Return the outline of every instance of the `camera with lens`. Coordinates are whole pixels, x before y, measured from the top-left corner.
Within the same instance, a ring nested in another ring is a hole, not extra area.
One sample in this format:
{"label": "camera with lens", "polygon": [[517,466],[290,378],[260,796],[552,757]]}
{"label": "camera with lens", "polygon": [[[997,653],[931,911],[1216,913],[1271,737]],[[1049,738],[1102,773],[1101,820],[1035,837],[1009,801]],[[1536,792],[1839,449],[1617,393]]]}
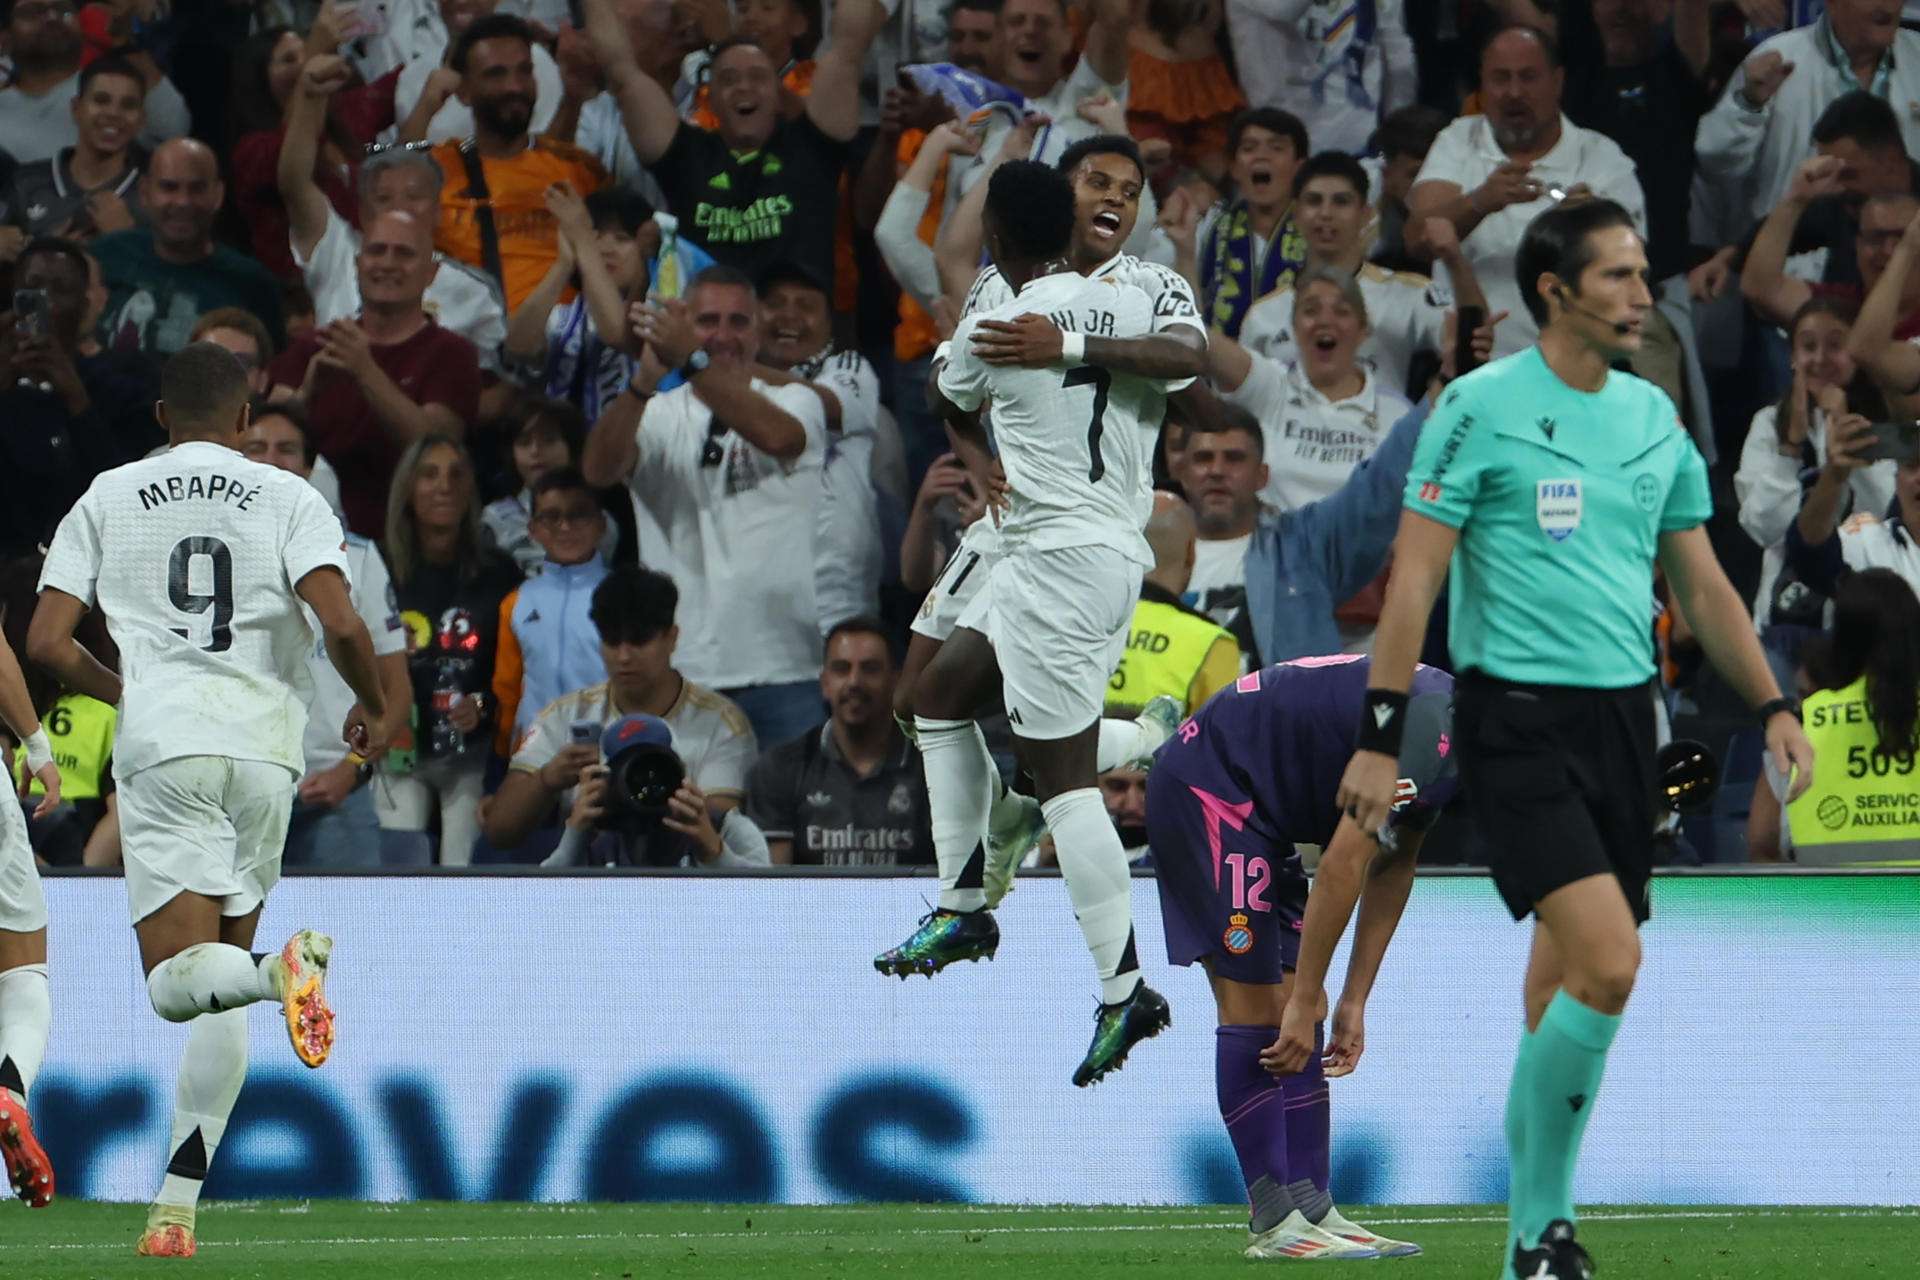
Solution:
{"label": "camera with lens", "polygon": [[600,744],[607,771],[606,812],[599,825],[602,830],[618,833],[636,864],[652,861],[647,857],[670,800],[686,779],[685,765],[673,749],[670,728],[659,717],[629,714],[606,727]]}

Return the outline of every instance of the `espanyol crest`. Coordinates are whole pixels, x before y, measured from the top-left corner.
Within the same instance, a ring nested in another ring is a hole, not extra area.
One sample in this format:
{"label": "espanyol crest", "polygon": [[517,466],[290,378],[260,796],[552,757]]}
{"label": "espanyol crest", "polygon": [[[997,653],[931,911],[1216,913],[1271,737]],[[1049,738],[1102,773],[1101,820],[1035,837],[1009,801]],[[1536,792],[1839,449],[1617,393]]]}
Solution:
{"label": "espanyol crest", "polygon": [[1536,516],[1540,529],[1556,541],[1563,541],[1579,527],[1582,515],[1582,495],[1581,482],[1577,479],[1546,479],[1537,482]]}

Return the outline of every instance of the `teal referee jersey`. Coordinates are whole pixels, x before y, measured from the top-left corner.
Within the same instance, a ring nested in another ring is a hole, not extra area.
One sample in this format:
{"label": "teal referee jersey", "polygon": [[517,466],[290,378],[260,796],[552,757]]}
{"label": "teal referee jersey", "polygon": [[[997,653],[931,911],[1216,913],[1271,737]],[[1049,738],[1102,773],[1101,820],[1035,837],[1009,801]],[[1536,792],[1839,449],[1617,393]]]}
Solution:
{"label": "teal referee jersey", "polygon": [[1420,433],[1403,500],[1405,507],[1460,531],[1451,567],[1450,646],[1456,667],[1515,682],[1616,689],[1648,681],[1655,671],[1652,637],[1653,568],[1660,534],[1699,526],[1713,510],[1705,465],[1664,392],[1634,375],[1613,371],[1595,394],[1575,390],[1553,373],[1536,346],[1488,364],[1450,384]]}

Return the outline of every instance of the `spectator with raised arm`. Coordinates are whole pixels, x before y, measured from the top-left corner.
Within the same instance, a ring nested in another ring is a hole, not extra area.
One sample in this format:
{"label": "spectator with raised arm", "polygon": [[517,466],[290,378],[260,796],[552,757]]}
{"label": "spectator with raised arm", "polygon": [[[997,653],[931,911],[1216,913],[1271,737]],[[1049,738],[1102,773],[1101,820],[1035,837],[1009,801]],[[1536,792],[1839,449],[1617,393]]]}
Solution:
{"label": "spectator with raised arm", "polygon": [[869,45],[886,15],[877,0],[845,0],[836,8],[834,36],[820,57],[813,90],[797,118],[783,119],[778,71],[767,53],[748,39],[730,38],[715,49],[709,69],[718,128],[712,132],[680,120],[664,88],[640,69],[610,0],[583,0],[587,29],[638,158],[660,183],[686,235],[721,263],[741,269],[751,280],[774,261],[796,261],[825,281],[834,278],[837,193],[848,145],[859,127],[858,83]]}
{"label": "spectator with raised arm", "polygon": [[1248,100],[1256,106],[1282,108],[1301,119],[1318,148],[1359,155],[1368,149],[1370,137],[1387,114],[1416,100],[1415,50],[1406,30],[1402,0],[1383,0],[1357,9],[1303,0],[1226,0],[1227,22]]}
{"label": "spectator with raised arm", "polygon": [[[1803,162],[1785,197],[1763,223],[1750,248],[1741,276],[1741,291],[1757,313],[1771,324],[1785,326],[1809,299],[1826,295],[1858,307],[1880,284],[1920,200],[1906,192],[1870,194],[1859,207],[1854,253],[1862,284],[1810,282],[1788,273],[1787,262],[1795,231],[1807,210],[1822,199],[1841,195],[1844,161],[1838,157],[1820,156]],[[1893,283],[1894,319],[1889,336],[1902,341],[1920,335],[1920,279],[1909,274]],[[1855,333],[1863,347],[1878,335],[1874,327],[1861,336],[1857,325]],[[1872,371],[1880,354],[1877,350],[1858,362]]]}
{"label": "spectator with raised arm", "polygon": [[[316,325],[324,327],[361,311],[357,264],[361,236],[316,184],[312,176],[329,98],[347,83],[349,72],[342,59],[328,55],[307,61],[289,104],[286,136],[279,154],[277,179],[289,220],[291,251],[314,301]],[[476,268],[435,251],[435,268],[423,296],[440,326],[471,341],[484,369],[497,369],[506,330],[504,300],[497,283]],[[391,148],[368,156],[358,169],[358,208],[364,224],[389,212],[400,211],[429,226],[437,224],[445,176],[434,158],[417,149]]]}
{"label": "spectator with raised arm", "polygon": [[1532,27],[1509,26],[1495,33],[1480,51],[1479,82],[1484,115],[1458,118],[1438,135],[1409,196],[1409,246],[1417,253],[1433,254],[1423,232],[1428,218],[1440,217],[1451,223],[1490,307],[1510,315],[1496,335],[1495,356],[1522,350],[1537,338],[1537,326],[1522,302],[1522,289],[1514,274],[1514,257],[1526,228],[1537,214],[1568,198],[1586,193],[1619,202],[1645,236],[1645,199],[1631,160],[1612,139],[1572,123],[1561,110],[1565,74],[1553,39]]}
{"label": "spectator with raised arm", "polygon": [[1827,0],[1824,14],[1808,26],[1785,31],[1766,40],[1747,58],[1713,109],[1699,121],[1695,149],[1703,177],[1728,188],[1751,222],[1763,219],[1783,200],[1798,168],[1812,153],[1811,134],[1815,122],[1830,103],[1852,89],[1866,89],[1898,106],[1907,152],[1920,152],[1920,119],[1910,107],[1920,99],[1920,33],[1900,29],[1901,9],[1896,0]]}
{"label": "spectator with raised arm", "polygon": [[[0,94],[0,150],[20,163],[51,159],[62,149],[77,144],[78,130],[71,105],[78,92],[84,51],[76,4],[69,0],[0,0],[0,26],[12,64],[12,77]],[[184,99],[146,52],[135,50],[129,54],[145,83],[145,124],[138,141],[149,148],[187,133],[191,124]]]}
{"label": "spectator with raised arm", "polygon": [[347,528],[364,536],[378,536],[388,522],[388,481],[408,445],[431,434],[460,439],[477,414],[480,380],[477,354],[471,342],[439,326],[424,310],[424,292],[435,271],[431,226],[395,209],[369,222],[358,256],[360,315],[336,321],[296,341],[272,363],[271,379],[275,387],[299,393],[309,412],[312,442],[338,472]]}
{"label": "spectator with raised arm", "polygon": [[[1847,353],[1870,373],[1883,390],[1901,402],[1905,416],[1912,416],[1920,400],[1920,349],[1910,340],[1913,334],[1901,335],[1902,323],[1920,308],[1920,272],[1915,269],[1920,260],[1920,202],[1909,199],[1908,208],[1913,211],[1894,244],[1884,266],[1868,293],[1847,341]],[[1888,208],[1890,201],[1878,201],[1880,208]]]}
{"label": "spectator with raised arm", "polygon": [[215,153],[198,139],[177,138],[157,148],[138,186],[147,224],[96,238],[88,248],[100,264],[109,295],[101,331],[102,342],[111,347],[163,356],[182,348],[202,312],[238,305],[260,317],[277,343],[284,339],[279,285],[261,264],[214,240],[212,231],[226,194]]}
{"label": "spectator with raised arm", "polygon": [[[771,383],[753,362],[763,342],[762,316],[752,283],[732,268],[716,266],[701,274],[685,301],[638,306],[633,320],[644,346],[639,375],[592,426],[582,464],[589,482],[600,488],[626,481],[635,494],[643,560],[669,571],[682,590],[682,638],[676,661],[689,677],[737,702],[764,740],[782,742],[817,721],[821,638],[815,585],[817,513],[828,441],[827,416],[821,397],[808,385]],[[663,394],[660,383],[675,368],[686,380]]]}

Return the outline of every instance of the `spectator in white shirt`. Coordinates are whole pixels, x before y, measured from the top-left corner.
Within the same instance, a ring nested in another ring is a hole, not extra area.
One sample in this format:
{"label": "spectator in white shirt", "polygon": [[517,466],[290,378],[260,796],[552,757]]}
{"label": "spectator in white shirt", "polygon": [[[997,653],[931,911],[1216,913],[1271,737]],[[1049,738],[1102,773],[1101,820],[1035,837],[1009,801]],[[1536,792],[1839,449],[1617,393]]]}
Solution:
{"label": "spectator in white shirt", "polygon": [[[1823,597],[1790,584],[1779,590],[1788,527],[1798,515],[1805,495],[1803,474],[1826,465],[1829,427],[1836,414],[1851,411],[1873,416],[1885,416],[1883,399],[1858,369],[1847,348],[1851,323],[1849,307],[1834,298],[1816,298],[1802,305],[1788,329],[1794,382],[1779,403],[1764,407],[1754,415],[1734,479],[1741,526],[1763,550],[1762,568],[1753,606],[1756,626],[1764,635],[1775,622],[1821,628]],[[1893,497],[1896,464],[1884,460],[1849,472],[1846,508],[1877,518],[1884,515]]]}
{"label": "spectator in white shirt", "polygon": [[[820,720],[818,678],[822,651],[814,582],[816,525],[828,439],[826,413],[819,395],[803,384],[777,385],[759,376],[751,360],[761,347],[761,315],[752,282],[736,269],[716,265],[701,273],[684,301],[639,304],[633,311],[634,330],[644,344],[639,375],[593,424],[582,460],[588,481],[602,487],[625,481],[633,488],[642,554],[649,563],[670,573],[683,592],[677,664],[688,676],[739,704],[764,741],[786,741]],[[676,368],[688,381],[668,393],[655,395],[660,382]]]}
{"label": "spectator in white shirt", "polygon": [[1218,420],[1192,426],[1177,475],[1193,509],[1196,523],[1195,556],[1185,598],[1219,625],[1228,626],[1244,609],[1246,601],[1244,562],[1260,515],[1260,495],[1269,483],[1269,471],[1264,461],[1264,437],[1256,424],[1237,414],[1226,414]]}
{"label": "spectator in white shirt", "polygon": [[1215,334],[1208,347],[1212,374],[1224,399],[1250,412],[1262,425],[1269,479],[1260,497],[1281,512],[1299,509],[1340,489],[1355,466],[1370,456],[1410,407],[1407,400],[1382,384],[1357,357],[1370,326],[1366,300],[1353,276],[1324,264],[1304,269],[1295,277],[1293,329],[1297,336],[1298,362],[1290,366],[1251,353],[1231,340]]}
{"label": "spectator in white shirt", "polygon": [[[457,96],[462,82],[461,72],[445,65],[448,52],[467,28],[496,9],[496,0],[438,0],[438,4],[418,4],[410,13],[411,30],[405,41],[408,53],[395,87],[396,140],[437,142],[467,139],[475,130],[471,108]],[[536,95],[528,132],[543,134],[559,109],[563,94],[560,69],[544,45],[536,43],[531,48]]]}
{"label": "spectator in white shirt", "polygon": [[1829,104],[1850,90],[1866,89],[1894,106],[1908,154],[1920,153],[1920,33],[1900,28],[1901,9],[1897,0],[1827,0],[1824,15],[1808,26],[1783,32],[1764,41],[1747,59],[1714,108],[1701,118],[1696,133],[1696,159],[1702,181],[1729,194],[1749,224],[1765,218],[1783,197],[1800,163],[1813,154],[1812,129]]}
{"label": "spectator in white shirt", "polygon": [[1279,107],[1301,118],[1318,147],[1358,154],[1368,149],[1370,136],[1385,114],[1414,101],[1417,85],[1413,45],[1406,31],[1401,0],[1377,0],[1356,4],[1343,0],[1227,0],[1226,14],[1242,88],[1251,105]]}
{"label": "spectator in white shirt", "polygon": [[[288,109],[286,136],[280,152],[277,182],[288,212],[292,253],[313,299],[317,327],[357,315],[361,308],[356,261],[361,237],[333,207],[313,179],[315,154],[329,96],[347,82],[348,68],[339,57],[312,58],[303,69]],[[495,280],[473,267],[435,251],[436,270],[427,287],[422,307],[436,323],[475,344],[483,371],[497,371],[506,331],[505,301]],[[383,149],[367,157],[358,172],[359,205],[364,225],[387,212],[401,210],[426,226],[438,225],[444,176],[431,154],[411,146]]]}
{"label": "spectator in white shirt", "polygon": [[1565,73],[1550,38],[1529,27],[1507,27],[1491,37],[1480,54],[1480,92],[1485,115],[1457,119],[1437,137],[1409,197],[1409,248],[1429,256],[1434,252],[1423,236],[1426,218],[1441,217],[1451,222],[1491,307],[1509,313],[1509,319],[1496,329],[1495,356],[1510,354],[1531,345],[1539,334],[1514,275],[1514,257],[1527,226],[1537,214],[1569,196],[1592,194],[1619,202],[1641,233],[1645,234],[1645,199],[1630,158],[1611,139],[1573,124],[1560,110]]}
{"label": "spectator in white shirt", "polygon": [[[1331,266],[1356,277],[1371,324],[1358,356],[1391,390],[1406,391],[1415,356],[1423,351],[1438,356],[1446,312],[1455,302],[1444,287],[1424,275],[1388,271],[1365,260],[1370,217],[1368,173],[1355,158],[1339,152],[1322,152],[1303,165],[1294,177],[1294,216],[1307,245],[1307,264]],[[1242,325],[1239,341],[1245,347],[1287,366],[1298,359],[1293,327],[1294,293],[1291,279],[1255,304]],[[1435,217],[1426,228],[1428,241],[1464,293],[1459,304],[1485,307],[1470,266],[1466,262],[1450,223]]]}
{"label": "spectator in white shirt", "polygon": [[[0,148],[18,164],[50,159],[78,142],[78,131],[70,106],[77,93],[84,44],[74,0],[0,0],[0,24],[12,62],[12,79],[0,93]],[[147,149],[187,133],[191,123],[184,99],[145,52],[136,52],[132,58],[147,80],[145,127],[138,140]]]}

